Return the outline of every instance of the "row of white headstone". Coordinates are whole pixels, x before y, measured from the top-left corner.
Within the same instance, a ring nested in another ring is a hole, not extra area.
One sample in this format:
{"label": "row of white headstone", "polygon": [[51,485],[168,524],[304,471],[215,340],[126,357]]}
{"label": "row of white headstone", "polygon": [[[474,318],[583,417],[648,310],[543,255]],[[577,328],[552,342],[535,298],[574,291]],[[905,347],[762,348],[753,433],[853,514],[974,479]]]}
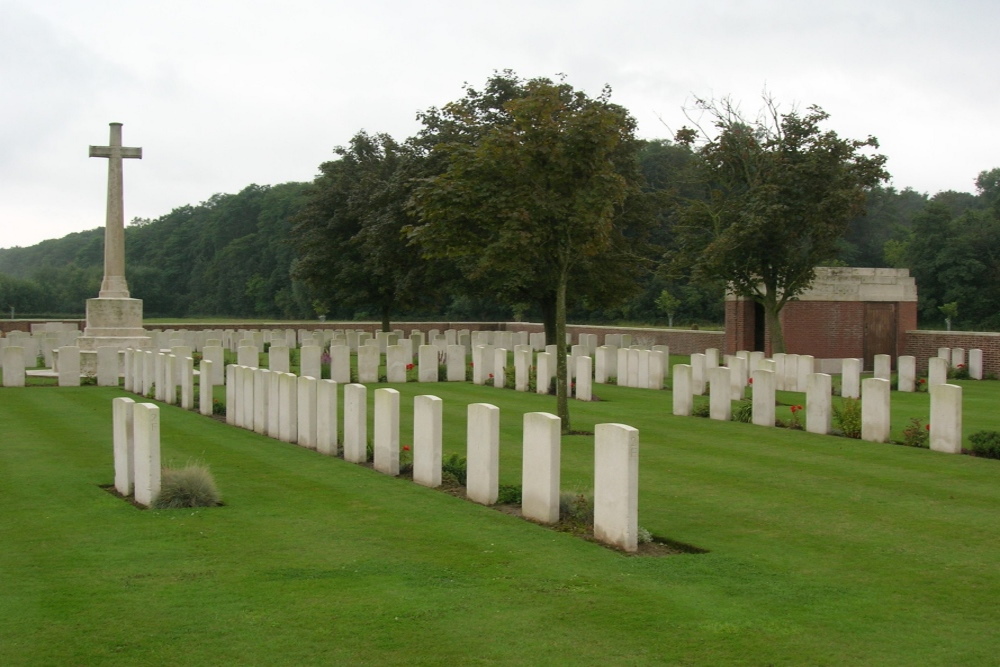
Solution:
{"label": "row of white headstone", "polygon": [[[962,387],[939,382],[929,388],[930,400],[929,444],[931,449],[949,453],[961,453],[962,435]],[[890,397],[890,380],[883,378],[869,378],[861,382],[861,438],[866,441],[885,442],[889,440],[891,424]],[[805,401],[805,430],[816,434],[830,434],[832,427],[833,408],[832,399],[832,378],[829,374],[809,373],[806,378]],[[711,368],[709,375],[709,416],[713,419],[727,421],[732,418],[732,401],[743,397],[742,380],[733,382],[740,372],[725,366]],[[759,368],[752,373],[752,424],[774,427],[775,423],[775,397],[778,375],[773,369]],[[693,367],[687,364],[674,365],[673,386],[673,415],[690,416],[693,411]],[[739,386],[739,395],[734,397],[734,389]]]}
{"label": "row of white headstone", "polygon": [[[338,440],[340,414],[337,381],[230,364],[226,369],[227,381],[226,423],[333,456],[341,452]],[[595,538],[629,551],[637,549],[638,430],[622,424],[598,424],[595,433]],[[560,418],[541,412],[524,415],[523,443],[522,512],[526,518],[552,524],[559,520],[560,464]],[[497,501],[499,485],[499,407],[478,402],[468,406],[467,437],[467,498],[489,506]],[[442,400],[434,395],[423,395],[414,397],[412,455],[414,482],[429,487],[440,487],[442,476]],[[374,470],[390,475],[400,474],[400,392],[389,387],[374,390],[372,428]],[[365,463],[368,459],[368,387],[359,383],[350,383],[343,386],[343,458],[350,463]]]}

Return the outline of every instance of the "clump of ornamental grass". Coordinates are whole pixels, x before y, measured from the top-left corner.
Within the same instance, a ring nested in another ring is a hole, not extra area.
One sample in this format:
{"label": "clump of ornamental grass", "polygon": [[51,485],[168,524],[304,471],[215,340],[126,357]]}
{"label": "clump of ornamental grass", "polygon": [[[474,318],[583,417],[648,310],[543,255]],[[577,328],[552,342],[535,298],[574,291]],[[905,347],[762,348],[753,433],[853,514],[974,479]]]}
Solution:
{"label": "clump of ornamental grass", "polygon": [[199,507],[213,507],[221,504],[221,497],[213,477],[207,465],[196,463],[188,463],[184,468],[164,468],[162,472],[160,493],[153,499],[151,506],[155,509],[190,508]]}

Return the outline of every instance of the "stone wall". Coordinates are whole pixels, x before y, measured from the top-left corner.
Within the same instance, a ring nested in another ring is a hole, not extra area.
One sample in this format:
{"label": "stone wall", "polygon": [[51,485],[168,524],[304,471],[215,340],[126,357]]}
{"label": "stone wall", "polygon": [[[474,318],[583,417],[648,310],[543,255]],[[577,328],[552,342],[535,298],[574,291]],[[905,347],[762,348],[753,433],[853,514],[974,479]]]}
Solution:
{"label": "stone wall", "polygon": [[85,327],[85,319],[73,320],[69,319],[61,320],[43,320],[21,319],[13,320],[0,320],[0,333],[6,334],[12,331],[21,331],[30,332],[33,325],[44,324],[50,322],[62,322],[75,324],[80,331],[83,331]]}
{"label": "stone wall", "polygon": [[917,372],[924,375],[927,371],[929,358],[937,356],[938,348],[961,348],[966,350],[966,358],[970,349],[981,349],[983,353],[983,375],[1000,375],[1000,333],[988,332],[906,331],[906,339],[905,354],[916,357]]}

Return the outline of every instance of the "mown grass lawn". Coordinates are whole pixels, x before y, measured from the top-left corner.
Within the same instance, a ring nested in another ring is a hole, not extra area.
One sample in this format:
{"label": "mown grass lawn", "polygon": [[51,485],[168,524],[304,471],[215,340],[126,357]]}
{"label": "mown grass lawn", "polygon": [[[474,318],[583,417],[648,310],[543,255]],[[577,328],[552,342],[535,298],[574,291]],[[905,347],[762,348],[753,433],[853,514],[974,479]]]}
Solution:
{"label": "mown grass lawn", "polygon": [[[604,401],[572,405],[575,430],[614,420],[640,428],[640,525],[659,535],[709,551],[656,558],[630,557],[451,496],[162,405],[162,449],[165,463],[199,459],[211,465],[227,505],[207,510],[139,511],[99,488],[112,482],[110,402],[122,391],[95,387],[0,389],[0,665],[79,664],[819,664],[994,664],[1000,648],[996,619],[1000,610],[1000,462],[750,425],[671,416],[670,393],[604,386],[594,389]],[[391,385],[403,393],[402,442],[409,442],[411,396],[431,392],[445,401],[445,452],[464,452],[466,404],[485,401],[501,406],[501,483],[520,483],[520,421],[524,411],[554,411],[554,399],[459,383]],[[1000,428],[1000,382],[965,382],[965,433]],[[563,487],[584,489],[592,486],[593,438],[574,435],[563,440]],[[894,438],[912,417],[927,418],[927,395],[893,394]]]}

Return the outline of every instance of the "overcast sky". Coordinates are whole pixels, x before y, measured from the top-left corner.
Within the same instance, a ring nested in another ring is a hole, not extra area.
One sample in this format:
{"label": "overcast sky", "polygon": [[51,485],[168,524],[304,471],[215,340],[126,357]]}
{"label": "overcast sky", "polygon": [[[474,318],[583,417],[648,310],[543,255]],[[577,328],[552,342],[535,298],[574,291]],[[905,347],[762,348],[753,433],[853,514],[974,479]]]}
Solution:
{"label": "overcast sky", "polygon": [[123,122],[124,145],[143,147],[143,160],[125,160],[125,218],[152,218],[250,185],[312,180],[322,162],[361,129],[405,139],[419,130],[415,112],[460,98],[464,81],[479,86],[496,70],[511,68],[524,77],[567,75],[567,82],[594,95],[609,83],[613,100],[632,111],[643,138],[667,138],[685,122],[683,110],[696,97],[732,97],[752,116],[765,89],[787,109],[817,104],[832,115],[828,126],[846,138],[878,137],[895,185],[933,194],[941,190],[973,191],[978,172],[1000,166],[1000,92],[995,75],[1000,56],[1000,3],[995,0],[735,1],[689,0],[512,0],[486,3],[473,0],[283,0],[171,0],[167,3],[114,0],[0,0],[0,247],[23,246],[104,225],[107,160],[88,157],[88,145],[107,145],[110,121]]}

